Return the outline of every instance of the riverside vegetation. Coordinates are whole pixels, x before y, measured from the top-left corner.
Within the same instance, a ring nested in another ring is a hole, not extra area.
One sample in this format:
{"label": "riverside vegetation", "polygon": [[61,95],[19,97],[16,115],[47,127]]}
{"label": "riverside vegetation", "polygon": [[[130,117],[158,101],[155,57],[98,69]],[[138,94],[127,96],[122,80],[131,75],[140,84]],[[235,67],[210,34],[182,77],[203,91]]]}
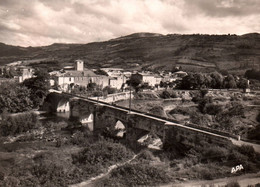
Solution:
{"label": "riverside vegetation", "polygon": [[[185,179],[211,179],[230,176],[259,171],[260,165],[260,156],[251,146],[243,146],[239,147],[232,145],[213,145],[208,142],[200,141],[195,137],[189,137],[179,142],[174,142],[166,144],[163,150],[149,150],[145,147],[140,145],[137,150],[135,146],[131,147],[124,139],[112,139],[105,136],[94,136],[89,130],[82,127],[74,127],[73,122],[58,121],[56,122],[46,122],[35,119],[33,114],[19,114],[8,118],[14,118],[7,128],[5,122],[1,121],[0,127],[2,132],[0,150],[0,186],[64,186],[81,182],[106,171],[109,166],[129,160],[136,154],[138,155],[134,160],[113,170],[106,176],[94,182],[95,186],[128,186],[164,184]],[[245,169],[234,174],[231,174],[231,168],[241,163]],[[21,126],[19,130],[13,131],[17,126]],[[33,122],[36,125],[29,125]]]}

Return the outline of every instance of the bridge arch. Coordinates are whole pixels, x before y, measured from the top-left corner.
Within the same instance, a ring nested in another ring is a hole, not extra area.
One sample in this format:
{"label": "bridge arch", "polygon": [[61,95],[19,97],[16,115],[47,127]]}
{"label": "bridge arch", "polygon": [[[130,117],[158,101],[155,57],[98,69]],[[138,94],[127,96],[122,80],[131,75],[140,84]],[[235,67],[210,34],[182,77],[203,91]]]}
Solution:
{"label": "bridge arch", "polygon": [[83,126],[87,126],[91,132],[92,131],[94,130],[94,114],[92,113],[85,115],[79,118],[81,119],[79,119],[80,121]]}
{"label": "bridge arch", "polygon": [[114,128],[117,133],[116,134],[117,137],[124,137],[126,132],[126,127],[122,121],[118,120],[117,120],[115,125]]}
{"label": "bridge arch", "polygon": [[69,112],[70,110],[70,105],[69,100],[65,99],[61,99],[58,103],[56,112],[57,111],[58,112]]}

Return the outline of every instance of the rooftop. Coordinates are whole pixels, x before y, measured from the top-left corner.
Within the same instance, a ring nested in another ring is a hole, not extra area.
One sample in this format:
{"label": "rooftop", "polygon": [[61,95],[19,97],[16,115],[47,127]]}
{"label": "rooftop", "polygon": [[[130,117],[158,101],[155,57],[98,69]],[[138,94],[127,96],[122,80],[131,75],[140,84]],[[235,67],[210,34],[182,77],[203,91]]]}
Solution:
{"label": "rooftop", "polygon": [[72,77],[90,77],[99,76],[97,75],[96,75],[93,71],[86,69],[83,71],[69,70],[65,72],[64,76],[69,77],[69,76]]}

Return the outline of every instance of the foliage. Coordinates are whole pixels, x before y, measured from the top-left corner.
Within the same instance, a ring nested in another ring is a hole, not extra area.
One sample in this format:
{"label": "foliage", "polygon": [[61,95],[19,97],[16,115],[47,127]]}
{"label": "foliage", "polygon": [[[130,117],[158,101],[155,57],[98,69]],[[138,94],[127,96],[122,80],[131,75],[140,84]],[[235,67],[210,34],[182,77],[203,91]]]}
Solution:
{"label": "foliage", "polygon": [[171,115],[174,114],[190,115],[191,115],[198,110],[194,107],[190,107],[178,106],[177,107],[169,112]]}
{"label": "foliage", "polygon": [[113,94],[117,92],[117,89],[115,88],[109,87],[111,86],[106,86],[103,90],[103,92],[106,92],[108,94]]}
{"label": "foliage", "polygon": [[4,117],[2,121],[1,120],[0,128],[2,135],[6,136],[11,135],[13,135],[28,131],[37,127],[38,121],[37,115],[33,113],[22,113],[24,114],[20,114],[13,116],[7,115],[9,116]]}
{"label": "foliage", "polygon": [[207,149],[203,149],[205,150],[202,152],[202,160],[204,161],[211,162],[209,161],[214,162],[222,162],[227,160],[229,155],[229,153],[227,149],[225,148],[220,147],[216,146],[212,147],[212,146]]}
{"label": "foliage", "polygon": [[43,102],[48,93],[48,91],[50,88],[50,80],[49,82],[50,77],[47,71],[43,69],[37,69],[34,74],[36,76],[29,79],[26,79],[23,83],[23,85],[30,89],[31,91],[30,97],[33,102],[34,106],[35,107],[39,107]]}
{"label": "foliage", "polygon": [[83,146],[88,146],[91,142],[89,138],[89,132],[87,131],[84,132],[80,131],[76,131],[72,136],[70,140],[70,143],[74,145]]}
{"label": "foliage", "polygon": [[260,71],[259,71],[252,69],[250,70],[248,70],[246,71],[244,76],[249,79],[253,79],[260,80]]}
{"label": "foliage", "polygon": [[200,92],[202,98],[206,97],[205,96],[208,92],[208,90],[206,89],[201,89]]}
{"label": "foliage", "polygon": [[[179,86],[179,88],[184,89],[193,89],[210,88],[219,89],[223,87],[223,77],[220,73],[216,72],[214,72],[210,74],[195,73],[191,73],[184,77],[181,82]],[[233,86],[233,81],[232,84],[228,84],[227,86],[229,88],[228,86]]]}
{"label": "foliage", "polygon": [[154,106],[153,108],[149,109],[149,113],[151,113],[155,115],[162,116],[164,116],[164,110],[162,106]]}
{"label": "foliage", "polygon": [[171,96],[171,94],[166,90],[164,90],[160,95],[161,98],[166,99],[170,98]]}
{"label": "foliage", "polygon": [[71,91],[72,94],[87,94],[88,92],[87,88],[85,86],[81,86],[75,85]]}
{"label": "foliage", "polygon": [[10,83],[6,84],[4,83],[0,85],[0,113],[2,113],[5,107],[8,110],[6,111],[13,113],[27,111],[32,109],[33,105],[33,104],[30,98],[31,90],[23,86],[16,83]]}
{"label": "foliage", "polygon": [[89,83],[87,86],[87,91],[95,91],[97,88],[98,87],[96,83]]}
{"label": "foliage", "polygon": [[76,154],[72,155],[73,163],[76,164],[83,164],[87,167],[92,166],[99,165],[102,167],[108,166],[113,164],[130,158],[130,157],[134,154],[121,144],[117,143],[113,143],[105,141],[99,141],[94,143],[83,149],[83,150]]}
{"label": "foliage", "polygon": [[146,164],[126,164],[126,165],[119,167],[111,172],[111,173],[110,177],[106,180],[104,182],[104,186],[136,186],[141,185],[148,186],[165,183],[170,182],[170,178],[166,171],[155,166],[153,166]]}
{"label": "foliage", "polygon": [[140,161],[145,160],[151,161],[156,159],[155,158],[152,152],[146,149],[147,150],[142,151],[137,157],[137,159],[142,160]]}
{"label": "foliage", "polygon": [[217,115],[217,114],[222,112],[223,110],[222,106],[220,105],[215,104],[211,103],[208,104],[207,103],[204,109],[202,109],[206,112],[205,113],[212,115]]}
{"label": "foliage", "polygon": [[[33,166],[31,169],[31,172],[33,176],[37,179],[38,184],[42,186],[67,186],[66,181],[66,176],[65,171],[64,171],[62,166],[57,166],[56,164],[48,163],[50,164],[45,163],[42,163],[34,165]],[[26,183],[29,181],[22,181],[22,183]]]}
{"label": "foliage", "polygon": [[249,131],[248,134],[248,138],[254,140],[260,140],[260,124],[258,125],[254,128]]}
{"label": "foliage", "polygon": [[248,86],[248,80],[244,78],[240,78],[237,84],[237,87],[243,89],[244,89],[248,88],[249,84]]}
{"label": "foliage", "polygon": [[224,78],[223,85],[223,87],[228,89],[231,88],[236,88],[237,86],[235,79],[232,75],[228,75],[228,76]]}
{"label": "foliage", "polygon": [[200,99],[198,104],[198,108],[202,113],[206,113],[206,106],[211,103],[212,103],[212,98],[210,97],[205,97],[201,99]]}
{"label": "foliage", "polygon": [[213,72],[215,73],[211,73],[210,76],[212,78],[211,85],[210,87],[213,88],[218,89],[222,87],[223,80],[223,76],[217,72]]}
{"label": "foliage", "polygon": [[136,90],[134,91],[138,92],[140,85],[141,87],[142,79],[142,75],[138,74],[132,74],[129,80],[128,79],[126,83],[130,86],[131,86]]}

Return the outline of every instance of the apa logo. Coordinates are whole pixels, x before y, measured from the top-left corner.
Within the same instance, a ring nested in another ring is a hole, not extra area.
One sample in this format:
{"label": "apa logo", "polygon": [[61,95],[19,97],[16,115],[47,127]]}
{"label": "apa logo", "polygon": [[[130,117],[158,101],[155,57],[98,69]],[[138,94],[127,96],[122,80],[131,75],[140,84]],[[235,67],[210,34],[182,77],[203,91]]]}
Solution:
{"label": "apa logo", "polygon": [[232,167],[231,172],[232,173],[236,173],[236,172],[241,170],[244,169],[242,165],[242,164],[238,165],[236,167]]}

